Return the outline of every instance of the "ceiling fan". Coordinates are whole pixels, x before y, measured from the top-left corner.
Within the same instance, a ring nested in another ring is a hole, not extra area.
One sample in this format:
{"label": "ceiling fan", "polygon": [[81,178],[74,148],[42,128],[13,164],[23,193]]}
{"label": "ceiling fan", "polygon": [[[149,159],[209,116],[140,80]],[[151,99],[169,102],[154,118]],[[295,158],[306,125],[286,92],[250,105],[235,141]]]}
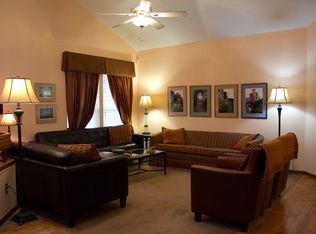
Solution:
{"label": "ceiling fan", "polygon": [[119,24],[113,26],[113,28],[116,28],[120,26],[128,23],[132,23],[136,26],[142,28],[147,26],[150,25],[156,28],[157,29],[161,29],[165,26],[156,19],[154,18],[165,17],[182,17],[187,15],[187,11],[181,11],[159,12],[152,12],[151,4],[153,4],[149,1],[145,0],[141,0],[139,5],[131,8],[131,12],[129,13],[116,13],[100,12],[96,14],[105,15],[127,16],[133,17],[129,19],[124,21]]}

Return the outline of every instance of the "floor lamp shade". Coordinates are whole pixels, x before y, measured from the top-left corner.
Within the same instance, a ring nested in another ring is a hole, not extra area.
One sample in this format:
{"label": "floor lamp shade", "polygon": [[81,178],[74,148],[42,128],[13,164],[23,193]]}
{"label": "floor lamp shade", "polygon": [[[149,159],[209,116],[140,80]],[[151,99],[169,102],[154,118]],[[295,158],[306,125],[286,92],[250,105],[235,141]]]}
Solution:
{"label": "floor lamp shade", "polygon": [[278,86],[279,87],[273,88],[272,88],[270,97],[269,98],[268,103],[281,104],[287,103],[291,103],[291,101],[288,92],[287,88]]}
{"label": "floor lamp shade", "polygon": [[275,88],[272,88],[270,97],[269,98],[268,103],[277,104],[278,104],[277,111],[278,109],[278,136],[282,135],[281,134],[281,113],[282,109],[281,104],[291,103],[287,88],[279,86]]}
{"label": "floor lamp shade", "polygon": [[8,78],[5,80],[3,89],[0,98],[0,103],[34,103],[39,102],[36,96],[31,83],[30,79],[26,78],[15,77],[13,78]]}

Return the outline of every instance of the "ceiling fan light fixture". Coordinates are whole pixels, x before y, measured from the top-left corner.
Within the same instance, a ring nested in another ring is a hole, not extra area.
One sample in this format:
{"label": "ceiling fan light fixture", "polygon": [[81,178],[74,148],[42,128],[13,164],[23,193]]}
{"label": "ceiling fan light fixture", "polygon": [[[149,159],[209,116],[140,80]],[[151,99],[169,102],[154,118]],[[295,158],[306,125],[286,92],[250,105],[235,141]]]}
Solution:
{"label": "ceiling fan light fixture", "polygon": [[150,17],[142,16],[144,15],[141,15],[137,16],[131,19],[132,22],[135,26],[140,27],[145,27],[153,23],[153,21]]}
{"label": "ceiling fan light fixture", "polygon": [[141,14],[146,14],[150,12],[151,10],[151,2],[149,1],[144,0],[142,1],[141,1],[138,7],[136,7],[140,15]]}

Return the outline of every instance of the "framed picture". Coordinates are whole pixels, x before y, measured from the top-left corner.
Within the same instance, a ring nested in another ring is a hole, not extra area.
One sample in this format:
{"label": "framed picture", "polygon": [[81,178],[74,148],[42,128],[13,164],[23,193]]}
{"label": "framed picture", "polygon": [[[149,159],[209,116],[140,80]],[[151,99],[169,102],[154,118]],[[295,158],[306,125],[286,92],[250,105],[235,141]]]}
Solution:
{"label": "framed picture", "polygon": [[215,85],[215,117],[232,118],[237,118],[238,116],[238,85]]}
{"label": "framed picture", "polygon": [[209,85],[205,85],[201,86],[190,86],[190,116],[203,117],[210,117],[211,115],[211,86]]}
{"label": "framed picture", "polygon": [[171,116],[186,116],[187,114],[187,87],[185,86],[171,86],[173,87],[168,87],[168,115]]}
{"label": "framed picture", "polygon": [[36,122],[40,124],[43,123],[54,123],[57,121],[56,114],[56,104],[46,104],[48,105],[42,104],[37,104],[36,106],[35,104],[36,114]]}
{"label": "framed picture", "polygon": [[252,83],[247,84],[241,84],[241,117],[244,118],[259,118],[266,119],[267,117],[267,83]]}
{"label": "framed picture", "polygon": [[39,101],[46,102],[51,102],[55,101],[55,88],[56,88],[55,84],[45,83],[35,83],[35,91],[37,96],[39,100]]}

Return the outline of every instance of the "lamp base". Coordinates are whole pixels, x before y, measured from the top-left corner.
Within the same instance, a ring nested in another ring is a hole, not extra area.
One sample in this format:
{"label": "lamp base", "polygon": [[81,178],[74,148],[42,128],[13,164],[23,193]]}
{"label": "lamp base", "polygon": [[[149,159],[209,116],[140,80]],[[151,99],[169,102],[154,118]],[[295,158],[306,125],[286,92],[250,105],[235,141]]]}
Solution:
{"label": "lamp base", "polygon": [[22,210],[20,211],[15,215],[11,218],[11,221],[15,222],[20,225],[22,225],[27,222],[29,221],[36,220],[37,220],[37,219],[36,215],[30,212],[25,210]]}
{"label": "lamp base", "polygon": [[145,136],[150,136],[152,134],[149,132],[144,132],[146,131],[142,132],[142,135]]}

